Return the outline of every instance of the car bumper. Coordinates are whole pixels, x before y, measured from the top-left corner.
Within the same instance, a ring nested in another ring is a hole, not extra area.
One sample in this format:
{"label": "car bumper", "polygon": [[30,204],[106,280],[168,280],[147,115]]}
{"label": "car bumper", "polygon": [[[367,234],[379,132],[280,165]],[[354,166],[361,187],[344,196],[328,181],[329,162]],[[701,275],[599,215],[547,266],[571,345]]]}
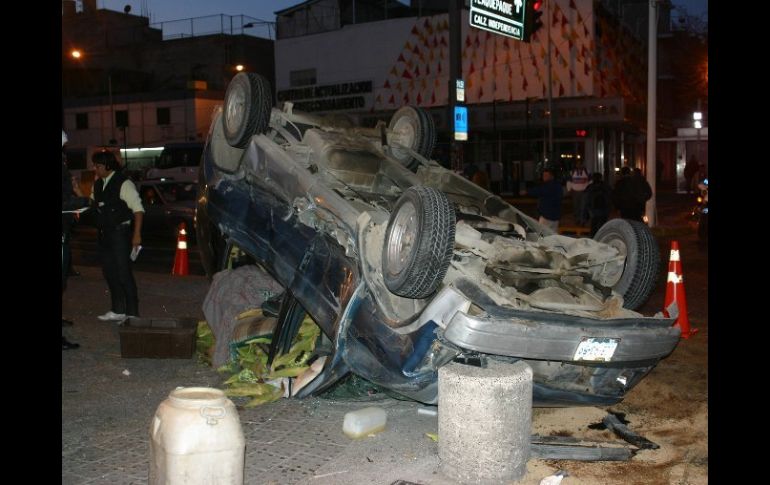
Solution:
{"label": "car bumper", "polygon": [[[538,360],[590,363],[610,362],[614,363],[656,361],[671,353],[679,341],[680,331],[678,327],[672,327],[673,319],[641,318],[630,318],[607,320],[600,320],[543,312],[522,311],[510,310],[510,315],[503,317],[479,317],[460,312],[455,313],[445,329],[445,338],[459,347],[487,354]],[[602,351],[586,354],[586,347],[592,344],[608,347]]]}

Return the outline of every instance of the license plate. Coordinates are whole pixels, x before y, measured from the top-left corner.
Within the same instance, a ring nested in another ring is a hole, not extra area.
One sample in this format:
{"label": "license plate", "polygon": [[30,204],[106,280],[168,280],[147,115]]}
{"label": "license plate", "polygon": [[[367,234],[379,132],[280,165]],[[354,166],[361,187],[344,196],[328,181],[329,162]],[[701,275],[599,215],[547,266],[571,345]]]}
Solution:
{"label": "license plate", "polygon": [[602,361],[606,362],[610,361],[618,345],[620,339],[608,338],[583,338],[579,344],[575,353],[573,361]]}

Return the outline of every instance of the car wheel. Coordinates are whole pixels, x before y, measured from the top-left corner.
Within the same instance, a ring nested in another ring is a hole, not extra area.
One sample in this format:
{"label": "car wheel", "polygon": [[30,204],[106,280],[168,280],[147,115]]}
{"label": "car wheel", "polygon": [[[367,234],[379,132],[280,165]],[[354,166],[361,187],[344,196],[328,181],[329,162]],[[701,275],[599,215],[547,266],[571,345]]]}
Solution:
{"label": "car wheel", "polygon": [[624,297],[624,308],[635,310],[645,303],[649,297],[656,284],[660,268],[660,254],[657,242],[648,226],[642,222],[624,219],[611,219],[599,229],[594,237],[596,241],[608,244],[618,249],[620,253],[626,257],[624,268],[622,273],[611,287]]}
{"label": "car wheel", "polygon": [[272,106],[272,94],[269,81],[262,76],[254,73],[238,73],[230,82],[225,94],[223,114],[222,119],[225,137],[230,145],[237,148],[245,148],[252,136],[266,131],[269,123]]}
{"label": "car wheel", "polygon": [[425,298],[435,292],[446,274],[451,259],[454,246],[456,218],[454,209],[444,193],[436,189],[422,186],[413,186],[406,190],[397,202],[392,212],[387,226],[382,254],[384,282],[389,290],[396,295],[417,299]]}
{"label": "car wheel", "polygon": [[[430,158],[434,149],[436,137],[435,125],[432,117],[424,110],[418,107],[406,106],[399,109],[392,117],[389,124],[390,140],[394,141],[403,146],[409,147],[425,158]],[[406,167],[415,172],[419,166],[419,161],[412,156],[408,151],[395,145],[391,150],[393,156]]]}

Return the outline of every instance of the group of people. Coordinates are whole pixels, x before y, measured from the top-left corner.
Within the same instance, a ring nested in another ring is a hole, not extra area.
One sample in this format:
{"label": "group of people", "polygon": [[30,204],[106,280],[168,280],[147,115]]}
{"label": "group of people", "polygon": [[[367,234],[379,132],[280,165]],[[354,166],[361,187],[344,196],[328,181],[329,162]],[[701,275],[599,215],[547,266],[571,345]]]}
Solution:
{"label": "group of people", "polygon": [[[591,228],[591,238],[607,222],[613,207],[617,208],[622,218],[643,221],[646,203],[652,196],[651,187],[638,168],[632,170],[626,166],[621,168],[619,178],[612,189],[604,180],[601,173],[597,172],[590,175],[579,160],[569,175],[568,191],[572,194],[574,218],[577,225],[584,226],[590,220]],[[522,192],[522,195],[530,195],[538,198],[537,210],[540,217],[539,222],[557,231],[561,215],[564,190],[561,183],[556,179],[554,171],[546,167],[542,174],[542,184]]]}
{"label": "group of people", "polygon": [[[129,317],[139,317],[137,286],[132,271],[130,256],[133,249],[141,244],[141,233],[144,209],[134,183],[121,173],[121,166],[113,152],[106,150],[93,153],[92,160],[97,178],[90,197],[85,197],[71,175],[66,164],[65,146],[68,140],[66,134],[62,129],[62,295],[66,288],[71,258],[70,239],[76,210],[90,208],[96,211],[99,251],[103,267],[103,273],[109,289],[111,300],[111,309],[97,318],[102,321],[122,321]],[[69,341],[62,333],[62,350],[77,349],[79,344]],[[73,321],[62,318],[62,327],[72,325]]]}

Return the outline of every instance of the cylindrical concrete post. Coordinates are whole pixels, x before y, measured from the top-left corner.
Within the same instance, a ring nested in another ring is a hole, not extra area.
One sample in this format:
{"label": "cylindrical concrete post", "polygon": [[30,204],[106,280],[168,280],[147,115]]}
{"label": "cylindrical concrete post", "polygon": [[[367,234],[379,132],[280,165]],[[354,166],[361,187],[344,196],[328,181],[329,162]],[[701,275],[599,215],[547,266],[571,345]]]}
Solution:
{"label": "cylindrical concrete post", "polygon": [[439,368],[438,389],[438,449],[441,472],[450,477],[463,483],[494,484],[520,479],[526,473],[526,464],[530,456],[531,411],[532,407],[532,369],[522,361],[510,364],[489,360],[486,368],[454,363]]}

